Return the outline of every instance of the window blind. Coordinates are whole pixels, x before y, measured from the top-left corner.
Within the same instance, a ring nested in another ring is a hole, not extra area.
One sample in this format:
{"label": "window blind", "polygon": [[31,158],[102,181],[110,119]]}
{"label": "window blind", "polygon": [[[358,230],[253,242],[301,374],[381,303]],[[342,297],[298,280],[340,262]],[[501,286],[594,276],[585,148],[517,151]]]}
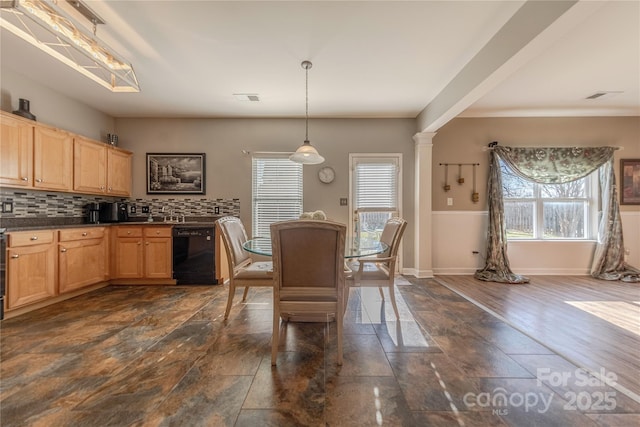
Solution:
{"label": "window blind", "polygon": [[398,196],[397,192],[398,184],[398,162],[396,158],[383,159],[377,158],[375,159],[359,159],[355,164],[355,208],[359,211],[398,211]]}
{"label": "window blind", "polygon": [[270,237],[270,225],[274,222],[293,219],[298,219],[302,212],[303,206],[303,192],[302,165],[289,160],[287,153],[271,154],[254,154],[252,161],[252,192],[253,222],[252,237]]}

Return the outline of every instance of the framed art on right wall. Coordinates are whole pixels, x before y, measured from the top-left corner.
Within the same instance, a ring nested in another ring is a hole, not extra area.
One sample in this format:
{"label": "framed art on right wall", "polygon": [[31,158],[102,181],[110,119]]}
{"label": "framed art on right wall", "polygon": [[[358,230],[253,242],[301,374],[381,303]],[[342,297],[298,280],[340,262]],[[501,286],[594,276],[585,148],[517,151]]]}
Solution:
{"label": "framed art on right wall", "polygon": [[621,159],[620,167],[621,187],[620,198],[621,196],[620,203],[626,205],[640,205],[640,159]]}

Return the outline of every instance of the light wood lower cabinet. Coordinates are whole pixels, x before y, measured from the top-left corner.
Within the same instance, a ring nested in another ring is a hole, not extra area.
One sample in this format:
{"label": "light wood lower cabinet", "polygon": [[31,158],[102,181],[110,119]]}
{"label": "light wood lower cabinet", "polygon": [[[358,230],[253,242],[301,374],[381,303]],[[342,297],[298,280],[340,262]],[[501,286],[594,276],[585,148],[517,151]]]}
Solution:
{"label": "light wood lower cabinet", "polygon": [[172,279],[172,239],[170,226],[115,226],[113,230],[113,249],[112,253],[113,271],[112,279]]}
{"label": "light wood lower cabinet", "polygon": [[7,250],[7,287],[6,291],[7,311],[50,298],[57,295],[56,284],[56,238],[54,230],[43,230],[45,231],[15,232],[9,234]]}
{"label": "light wood lower cabinet", "polygon": [[59,230],[58,258],[59,278],[59,292],[64,293],[104,281],[108,278],[108,257],[106,233],[105,227],[89,227],[85,228]]}

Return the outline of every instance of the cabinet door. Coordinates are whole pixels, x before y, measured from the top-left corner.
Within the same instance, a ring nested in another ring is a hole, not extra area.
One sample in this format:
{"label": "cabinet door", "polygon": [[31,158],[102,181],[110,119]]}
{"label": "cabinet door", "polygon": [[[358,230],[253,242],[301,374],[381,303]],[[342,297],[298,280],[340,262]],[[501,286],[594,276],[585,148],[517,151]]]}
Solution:
{"label": "cabinet door", "polygon": [[7,113],[3,113],[0,117],[0,184],[11,186],[27,187],[32,186],[33,171],[32,167],[33,145],[33,126],[29,123],[22,120],[12,118]]}
{"label": "cabinet door", "polygon": [[172,238],[145,238],[145,277],[154,279],[159,278],[172,278]]}
{"label": "cabinet door", "polygon": [[46,244],[7,249],[7,309],[13,309],[52,297],[56,295],[56,282],[55,269],[56,259],[55,244]]}
{"label": "cabinet door", "polygon": [[106,192],[107,170],[107,148],[105,144],[93,142],[79,137],[74,137],[74,162],[73,187],[74,191],[86,193],[104,194]]}
{"label": "cabinet door", "polygon": [[130,278],[139,278],[143,277],[143,262],[144,258],[143,251],[142,237],[119,237],[115,239],[115,248],[114,270],[115,278],[123,279]]}
{"label": "cabinet door", "polygon": [[114,149],[107,149],[107,156],[107,193],[111,195],[130,196],[131,194],[131,154],[125,151]]}
{"label": "cabinet door", "polygon": [[62,242],[59,245],[58,257],[59,263],[59,289],[60,293],[69,291],[104,281],[106,277],[105,263],[105,259],[107,255],[106,248],[106,242],[104,238],[96,239]]}
{"label": "cabinet door", "polygon": [[34,187],[40,189],[45,189],[61,191],[71,191],[72,187],[73,161],[73,139],[70,133],[40,125],[35,125],[34,130]]}

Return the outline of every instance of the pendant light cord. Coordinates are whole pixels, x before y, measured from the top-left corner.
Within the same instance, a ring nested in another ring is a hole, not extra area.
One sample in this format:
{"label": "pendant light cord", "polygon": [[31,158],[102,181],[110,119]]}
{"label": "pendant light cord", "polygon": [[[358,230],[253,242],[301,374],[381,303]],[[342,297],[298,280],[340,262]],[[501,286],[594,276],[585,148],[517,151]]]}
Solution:
{"label": "pendant light cord", "polygon": [[308,72],[309,66],[305,65],[305,108],[306,106],[305,113],[305,141],[303,142],[309,142],[308,139]]}

